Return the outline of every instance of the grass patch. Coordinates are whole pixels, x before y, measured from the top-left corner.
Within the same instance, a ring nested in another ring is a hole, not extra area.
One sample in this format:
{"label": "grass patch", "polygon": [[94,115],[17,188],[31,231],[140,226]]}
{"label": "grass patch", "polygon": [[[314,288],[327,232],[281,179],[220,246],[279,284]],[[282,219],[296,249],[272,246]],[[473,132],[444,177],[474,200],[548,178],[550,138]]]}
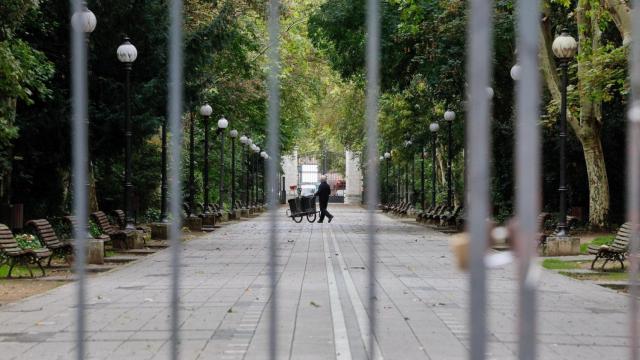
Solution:
{"label": "grass patch", "polygon": [[588,246],[591,245],[599,246],[603,245],[607,245],[611,244],[614,240],[615,239],[615,235],[609,235],[605,236],[601,236],[596,238],[589,243],[581,244],[580,247],[580,252],[583,254],[588,254]]}
{"label": "grass patch", "polygon": [[545,259],[542,264],[542,265],[545,269],[554,270],[559,270],[578,269],[579,267],[579,262],[573,261],[565,261],[557,259]]}
{"label": "grass patch", "polygon": [[[21,265],[16,265],[12,272],[12,277],[30,277],[30,273],[26,267]],[[7,278],[10,266],[8,265],[2,265],[0,268],[0,278]],[[31,267],[35,277],[41,275],[40,269],[35,265]]]}
{"label": "grass patch", "polygon": [[105,257],[112,257],[117,255],[118,254],[114,251],[112,250],[106,250],[105,253]]}
{"label": "grass patch", "polygon": [[559,273],[563,275],[571,277],[579,280],[602,281],[625,281],[629,279],[629,276],[627,272],[605,272],[583,273],[576,273],[566,272],[560,271]]}

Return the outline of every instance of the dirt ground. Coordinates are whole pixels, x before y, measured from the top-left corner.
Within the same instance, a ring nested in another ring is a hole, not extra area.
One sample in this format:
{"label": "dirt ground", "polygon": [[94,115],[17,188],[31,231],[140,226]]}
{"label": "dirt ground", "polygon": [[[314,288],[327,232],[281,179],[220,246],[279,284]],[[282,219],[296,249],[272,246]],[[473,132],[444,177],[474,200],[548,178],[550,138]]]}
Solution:
{"label": "dirt ground", "polygon": [[66,281],[44,281],[29,279],[0,279],[0,306],[26,298],[30,296],[42,293],[67,283]]}

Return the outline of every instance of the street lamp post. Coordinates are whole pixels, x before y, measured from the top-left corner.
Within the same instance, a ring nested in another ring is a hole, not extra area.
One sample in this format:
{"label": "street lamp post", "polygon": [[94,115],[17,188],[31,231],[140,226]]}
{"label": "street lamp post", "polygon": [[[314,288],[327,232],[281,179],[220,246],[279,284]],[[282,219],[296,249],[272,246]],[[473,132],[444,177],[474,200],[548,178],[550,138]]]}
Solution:
{"label": "street lamp post", "polygon": [[204,155],[203,160],[204,164],[203,169],[203,195],[204,199],[203,206],[203,231],[212,231],[215,224],[210,222],[211,214],[209,207],[210,194],[209,173],[209,120],[213,110],[211,106],[205,103],[200,109],[200,113],[203,117],[204,135]]}
{"label": "street lamp post", "polygon": [[435,206],[436,200],[436,141],[437,133],[439,129],[439,125],[436,121],[430,124],[429,129],[432,134],[431,138],[432,146],[432,151],[431,149],[432,155],[432,193],[431,204]]}
{"label": "street lamp post", "polygon": [[386,166],[385,187],[385,197],[386,203],[389,203],[389,193],[390,189],[389,184],[389,175],[390,167],[391,153],[387,151],[387,152],[384,153],[384,157],[386,160]]}
{"label": "street lamp post", "polygon": [[240,136],[240,142],[242,145],[242,164],[243,170],[242,172],[244,176],[244,206],[248,208],[249,206],[249,167],[247,163],[247,148],[249,144],[250,139],[245,135]]}
{"label": "street lamp post", "polygon": [[257,207],[259,202],[258,197],[258,185],[259,181],[258,176],[258,155],[260,151],[260,147],[255,144],[253,144],[251,149],[254,153],[252,157],[253,180],[252,182],[253,202]]}
{"label": "street lamp post", "polygon": [[235,218],[236,203],[235,205],[236,199],[236,159],[235,157],[236,139],[238,136],[238,131],[234,129],[230,131],[230,133],[232,148],[232,156],[231,169],[232,173],[231,188],[231,208]]}
{"label": "street lamp post", "polygon": [[167,200],[168,185],[167,178],[167,126],[166,119],[163,119],[162,128],[162,132],[161,165],[161,207],[160,222],[164,223],[168,223],[167,210],[166,212]]}
{"label": "street lamp post", "polygon": [[266,180],[266,163],[265,163],[268,158],[267,152],[263,151],[261,152],[260,153],[260,159],[259,160],[261,164],[262,181],[261,188],[262,194],[261,199],[263,204],[266,204],[266,192],[270,192],[272,190],[266,188],[267,181]]}
{"label": "street lamp post", "polygon": [[561,35],[554,40],[552,47],[554,54],[559,60],[562,71],[562,88],[559,131],[559,155],[560,159],[559,184],[559,218],[556,236],[561,237],[568,236],[568,228],[566,220],[567,210],[567,206],[566,195],[567,191],[566,166],[566,149],[567,127],[566,119],[567,107],[567,70],[569,61],[574,57],[577,51],[577,42],[566,30],[562,30]]}
{"label": "street lamp post", "polygon": [[[410,200],[410,193],[409,188],[410,184],[409,177],[409,172],[412,167],[410,167],[408,163],[405,163],[405,182],[404,186],[405,194],[405,201],[408,203]],[[413,144],[412,140],[408,139],[404,141],[405,148],[409,149],[409,153],[411,153],[411,148]],[[411,157],[411,161],[413,162],[413,154]],[[413,173],[411,177],[412,179],[413,177]]]}
{"label": "street lamp post", "polygon": [[444,119],[448,125],[448,148],[447,171],[447,183],[448,187],[447,192],[447,207],[451,210],[453,203],[453,192],[452,185],[453,187],[452,174],[452,124],[455,119],[455,112],[449,110],[444,113]]}
{"label": "street lamp post", "polygon": [[131,182],[131,143],[132,139],[131,118],[130,93],[130,75],[133,63],[137,57],[137,49],[130,43],[130,39],[125,36],[122,43],[117,50],[117,58],[124,65],[125,75],[125,160],[125,176],[124,197],[126,220],[126,229],[131,231],[135,229],[132,211],[132,190],[133,186]]}
{"label": "street lamp post", "polygon": [[223,209],[224,187],[224,131],[228,126],[229,122],[223,115],[218,121],[217,126],[218,124],[218,132],[220,136],[220,164],[219,187],[219,207],[221,211]]}
{"label": "street lamp post", "polygon": [[426,212],[425,195],[425,158],[427,154],[424,148],[422,149],[421,158],[421,209]]}

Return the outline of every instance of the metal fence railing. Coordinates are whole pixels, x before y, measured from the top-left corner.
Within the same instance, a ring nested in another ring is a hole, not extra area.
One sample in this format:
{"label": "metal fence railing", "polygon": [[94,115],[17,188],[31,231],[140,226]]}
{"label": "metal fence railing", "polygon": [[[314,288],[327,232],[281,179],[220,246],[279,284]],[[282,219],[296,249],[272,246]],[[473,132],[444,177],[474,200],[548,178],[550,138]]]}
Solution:
{"label": "metal fence railing", "polygon": [[[467,70],[468,93],[466,131],[467,135],[467,205],[469,209],[468,228],[471,240],[469,325],[470,329],[470,359],[485,360],[487,349],[487,286],[484,260],[488,242],[490,158],[490,123],[491,101],[486,94],[491,82],[493,1],[489,0],[470,0],[469,7]],[[539,210],[540,181],[538,176],[529,176],[540,172],[540,143],[538,126],[541,88],[538,68],[540,1],[522,0],[517,2],[518,59],[522,73],[517,85],[516,213],[519,225],[515,239],[519,277],[519,302],[518,323],[519,359],[535,359],[536,353],[536,273],[532,262],[535,252],[536,216]],[[170,209],[173,219],[170,230],[171,257],[170,320],[170,359],[179,359],[180,224],[182,126],[181,121],[183,106],[183,4],[181,0],[170,0],[169,4],[170,22],[169,34],[168,101],[168,121],[171,134],[170,159]],[[367,159],[366,196],[368,227],[368,323],[367,330],[369,359],[382,357],[374,349],[378,320],[376,316],[376,226],[375,214],[378,201],[378,107],[380,75],[380,0],[367,0],[366,24],[367,28],[366,59],[367,76],[366,103]],[[82,30],[71,27],[73,166],[74,213],[79,221],[75,232],[77,259],[84,259],[86,254],[87,204],[88,139],[87,128],[88,108],[87,47]],[[638,226],[640,222],[640,45],[640,20],[634,18],[630,65],[632,97],[629,113],[628,150],[628,218],[633,227],[631,270],[630,359],[638,359],[638,258]],[[269,60],[268,91],[268,152],[274,159],[268,163],[267,189],[278,189],[279,139],[279,31],[280,4],[278,0],[268,0]],[[268,198],[270,226],[269,275],[272,294],[269,313],[269,359],[276,359],[278,338],[277,243],[278,236],[276,192],[271,192]],[[84,261],[75,261],[75,270],[77,274],[76,341],[76,359],[85,359],[86,270]],[[71,0],[72,14],[82,10],[82,0]],[[640,0],[633,0],[633,8],[640,6]]]}

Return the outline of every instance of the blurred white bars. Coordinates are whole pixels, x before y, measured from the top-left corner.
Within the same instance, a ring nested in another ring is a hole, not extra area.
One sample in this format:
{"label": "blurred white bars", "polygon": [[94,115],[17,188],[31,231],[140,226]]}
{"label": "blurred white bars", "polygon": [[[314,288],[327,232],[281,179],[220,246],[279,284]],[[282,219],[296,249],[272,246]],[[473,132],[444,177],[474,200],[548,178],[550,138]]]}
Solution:
{"label": "blurred white bars", "polygon": [[269,244],[269,264],[268,268],[271,292],[269,319],[269,359],[277,360],[278,322],[278,290],[277,286],[278,276],[277,272],[278,234],[278,227],[279,207],[277,193],[274,189],[278,189],[279,182],[278,173],[280,166],[280,86],[279,82],[280,72],[280,4],[279,0],[269,0],[268,7],[268,17],[269,49],[268,53],[269,69],[267,81],[268,99],[267,149],[270,157],[267,161],[267,187],[262,189],[266,192],[270,229]]}
{"label": "blurred white bars", "polygon": [[467,171],[467,206],[469,210],[468,228],[470,239],[470,302],[469,306],[470,332],[470,359],[475,360],[486,359],[486,314],[487,300],[484,258],[488,244],[488,220],[490,216],[489,208],[490,154],[491,141],[490,102],[487,89],[490,85],[492,56],[492,24],[493,2],[489,0],[471,0],[467,39],[467,70],[468,92],[466,129]]}
{"label": "blurred white bars", "polygon": [[[70,26],[71,36],[71,70],[72,82],[71,86],[72,106],[72,117],[71,121],[72,135],[73,210],[73,214],[77,220],[77,226],[73,229],[75,256],[74,266],[77,278],[76,283],[77,294],[76,301],[76,347],[75,351],[76,359],[81,360],[85,357],[86,349],[84,338],[86,323],[85,317],[86,303],[86,278],[85,269],[86,245],[88,230],[88,195],[87,191],[88,175],[88,95],[87,44],[85,40],[85,35],[80,26]],[[70,14],[80,13],[83,9],[81,0],[71,0]]]}
{"label": "blurred white bars", "polygon": [[640,0],[633,0],[631,18],[633,20],[631,50],[629,65],[630,74],[631,96],[629,103],[627,133],[627,221],[631,222],[632,229],[629,260],[630,298],[630,344],[629,359],[638,360],[640,356],[639,350],[638,327],[638,298],[639,294],[638,283],[638,258],[640,247],[640,158],[640,41],[640,20],[637,16],[640,5]]}
{"label": "blurred white bars", "polygon": [[521,67],[521,76],[516,87],[516,109],[517,113],[515,170],[516,176],[516,216],[517,222],[515,238],[515,244],[518,263],[519,287],[519,312],[518,316],[519,350],[519,360],[534,360],[536,352],[536,288],[537,282],[535,257],[537,245],[536,235],[539,231],[536,220],[540,209],[540,146],[539,113],[541,86],[538,63],[540,24],[540,2],[536,0],[519,0],[517,10],[518,29],[517,34],[518,60]]}
{"label": "blurred white bars", "polygon": [[376,304],[376,220],[375,220],[378,201],[379,184],[378,179],[378,116],[380,85],[380,0],[367,0],[367,17],[366,21],[367,27],[366,60],[367,81],[365,119],[366,123],[367,146],[365,186],[366,190],[367,215],[368,255],[367,263],[368,273],[368,294],[369,334],[368,355],[369,359],[376,359],[376,331],[377,327]]}
{"label": "blurred white bars", "polygon": [[182,215],[181,210],[182,195],[181,180],[182,125],[181,121],[183,108],[183,0],[171,0],[169,4],[170,26],[169,30],[168,95],[168,114],[169,130],[171,135],[170,148],[170,169],[169,206],[171,218],[169,233],[171,253],[171,289],[170,300],[171,304],[170,317],[170,360],[179,360],[179,294],[180,276],[181,248],[180,244]]}

